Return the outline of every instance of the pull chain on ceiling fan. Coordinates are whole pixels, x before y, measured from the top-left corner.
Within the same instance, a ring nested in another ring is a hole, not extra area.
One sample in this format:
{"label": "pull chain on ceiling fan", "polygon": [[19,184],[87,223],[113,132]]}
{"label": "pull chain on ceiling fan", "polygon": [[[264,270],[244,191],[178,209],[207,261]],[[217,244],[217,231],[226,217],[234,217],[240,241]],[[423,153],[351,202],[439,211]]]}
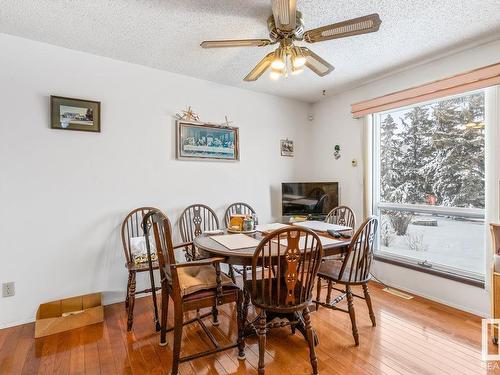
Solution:
{"label": "pull chain on ceiling fan", "polygon": [[294,41],[301,41],[313,43],[379,31],[381,21],[377,13],[305,31],[301,13],[297,9],[297,0],[272,0],[272,13],[267,22],[269,33],[269,39],[247,39],[203,41],[200,46],[204,48],[251,47],[261,47],[280,43],[278,48],[264,57],[244,79],[244,81],[256,81],[267,69],[271,68],[271,78],[276,79],[301,73],[306,66],[319,76],[325,76],[334,70],[333,66],[306,47],[295,46]]}

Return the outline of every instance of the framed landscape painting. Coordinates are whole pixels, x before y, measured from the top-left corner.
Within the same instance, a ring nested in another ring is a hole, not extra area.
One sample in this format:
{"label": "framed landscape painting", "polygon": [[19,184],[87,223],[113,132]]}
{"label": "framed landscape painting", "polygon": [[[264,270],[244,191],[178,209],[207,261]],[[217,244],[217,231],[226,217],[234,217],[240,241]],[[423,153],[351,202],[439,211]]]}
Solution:
{"label": "framed landscape painting", "polygon": [[239,160],[239,141],[238,128],[218,125],[177,120],[177,159],[192,159],[199,160],[206,159],[236,161]]}
{"label": "framed landscape painting", "polygon": [[98,132],[101,130],[100,123],[100,102],[63,97],[55,96],[50,97],[51,105],[51,128],[56,129],[72,130]]}

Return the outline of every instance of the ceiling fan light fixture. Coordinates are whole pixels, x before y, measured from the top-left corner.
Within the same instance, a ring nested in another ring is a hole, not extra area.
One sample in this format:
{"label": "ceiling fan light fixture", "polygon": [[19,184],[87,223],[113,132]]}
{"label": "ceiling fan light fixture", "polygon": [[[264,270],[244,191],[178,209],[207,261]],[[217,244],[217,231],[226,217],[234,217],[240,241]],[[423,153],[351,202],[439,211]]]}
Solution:
{"label": "ceiling fan light fixture", "polygon": [[293,68],[300,68],[304,66],[306,62],[306,59],[300,47],[293,46],[291,50],[291,59]]}
{"label": "ceiling fan light fixture", "polygon": [[297,68],[296,67],[292,67],[291,74],[293,75],[297,75],[303,72],[305,70],[301,67]]}
{"label": "ceiling fan light fixture", "polygon": [[275,50],[274,54],[274,58],[270,67],[276,70],[282,70],[285,66],[285,54],[282,48],[279,48]]}
{"label": "ceiling fan light fixture", "polygon": [[293,61],[293,67],[296,68],[300,68],[304,66],[306,61],[305,57],[301,56],[300,57],[294,58]]}
{"label": "ceiling fan light fixture", "polygon": [[281,60],[276,59],[272,62],[271,66],[272,68],[277,69],[283,69],[285,65],[283,61]]}
{"label": "ceiling fan light fixture", "polygon": [[272,68],[270,74],[270,78],[273,80],[277,80],[283,75],[282,70]]}

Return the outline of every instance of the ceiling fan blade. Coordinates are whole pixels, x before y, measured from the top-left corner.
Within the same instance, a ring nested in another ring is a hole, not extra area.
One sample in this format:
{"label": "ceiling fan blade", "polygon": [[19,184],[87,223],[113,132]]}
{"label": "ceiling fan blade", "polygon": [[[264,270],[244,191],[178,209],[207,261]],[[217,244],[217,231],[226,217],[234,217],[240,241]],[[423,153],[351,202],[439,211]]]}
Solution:
{"label": "ceiling fan blade", "polygon": [[312,43],[334,39],[369,33],[378,31],[381,23],[380,18],[378,14],[373,14],[361,17],[360,17],[337,23],[306,31],[303,36],[304,40],[310,43]]}
{"label": "ceiling fan blade", "polygon": [[271,52],[264,57],[254,68],[244,79],[244,81],[250,82],[251,81],[256,81],[270,66],[273,60],[274,56],[274,52]]}
{"label": "ceiling fan blade", "polygon": [[296,0],[272,0],[272,9],[275,22],[277,28],[284,31],[293,31],[296,26],[296,17],[297,7]]}
{"label": "ceiling fan blade", "polygon": [[305,66],[306,66],[318,75],[322,77],[328,74],[334,70],[334,67],[326,61],[307,48],[303,47],[301,49],[306,59]]}
{"label": "ceiling fan blade", "polygon": [[256,46],[257,47],[266,46],[272,43],[270,39],[241,39],[239,40],[222,40],[204,41],[199,45],[203,48],[214,48],[235,47],[252,47]]}

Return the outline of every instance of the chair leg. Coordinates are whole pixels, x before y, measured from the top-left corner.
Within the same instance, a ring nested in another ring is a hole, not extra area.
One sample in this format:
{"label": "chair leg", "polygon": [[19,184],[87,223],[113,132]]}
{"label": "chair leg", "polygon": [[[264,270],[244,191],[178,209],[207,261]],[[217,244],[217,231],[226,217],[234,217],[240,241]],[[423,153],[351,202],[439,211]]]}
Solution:
{"label": "chair leg", "polygon": [[229,267],[229,276],[234,284],[236,284],[236,281],[234,267],[232,265],[228,265]]}
{"label": "chair leg", "polygon": [[328,287],[327,292],[326,303],[329,304],[331,303],[331,298],[333,283],[331,280],[328,280]]}
{"label": "chair leg", "polygon": [[303,315],[307,336],[307,338],[309,346],[310,356],[310,360],[313,370],[313,374],[318,374],[318,364],[315,351],[314,337],[311,322],[309,309],[307,306],[303,311]]}
{"label": "chair leg", "polygon": [[250,295],[249,291],[245,288],[243,291],[244,299],[243,303],[242,314],[243,324],[245,324],[247,323],[248,315],[248,309],[250,302]]}
{"label": "chair leg", "polygon": [[362,286],[366,303],[369,311],[369,315],[372,323],[372,326],[376,327],[376,321],[372,306],[371,298],[369,292],[367,284],[363,284]]}
{"label": "chair leg", "polygon": [[245,346],[244,333],[245,321],[243,318],[243,292],[240,291],[238,294],[237,307],[237,314],[238,336],[238,360],[245,360],[246,355],[245,354]]}
{"label": "chair leg", "polygon": [[168,343],[166,335],[167,333],[168,308],[169,302],[169,295],[168,290],[166,286],[162,286],[161,293],[161,304],[162,302],[161,309],[161,324],[160,337],[160,341],[159,345],[162,346],[166,346]]}
{"label": "chair leg", "polygon": [[127,284],[125,304],[125,308],[128,309],[129,305],[129,298],[130,288],[132,277],[132,272],[129,271],[128,279]]}
{"label": "chair leg", "polygon": [[181,349],[181,345],[183,325],[183,312],[182,308],[178,308],[175,306],[174,327],[174,338],[173,357],[172,370],[171,375],[178,375],[178,369]]}
{"label": "chair leg", "polygon": [[216,306],[213,306],[212,309],[211,314],[212,312],[212,324],[213,326],[217,326],[219,325],[218,316],[218,311]]}
{"label": "chair leg", "polygon": [[[317,285],[316,296],[316,300],[319,301],[321,296],[321,288],[322,284],[321,279],[320,277],[317,277]],[[316,307],[319,308],[319,305]]]}
{"label": "chair leg", "polygon": [[347,299],[348,309],[351,321],[352,327],[352,331],[356,346],[360,345],[359,344],[359,339],[358,332],[356,324],[354,306],[353,301],[353,297],[351,289],[349,285],[346,285],[346,289]]}
{"label": "chair leg", "polygon": [[261,310],[259,316],[257,334],[258,332],[259,344],[259,351],[258,374],[261,375],[265,375],[265,365],[264,358],[265,360],[266,337],[266,314],[265,310]]}
{"label": "chair leg", "polygon": [[133,323],[133,315],[135,302],[136,282],[136,274],[135,272],[131,272],[131,278],[129,291],[128,296],[129,296],[128,309],[127,331],[131,331]]}

